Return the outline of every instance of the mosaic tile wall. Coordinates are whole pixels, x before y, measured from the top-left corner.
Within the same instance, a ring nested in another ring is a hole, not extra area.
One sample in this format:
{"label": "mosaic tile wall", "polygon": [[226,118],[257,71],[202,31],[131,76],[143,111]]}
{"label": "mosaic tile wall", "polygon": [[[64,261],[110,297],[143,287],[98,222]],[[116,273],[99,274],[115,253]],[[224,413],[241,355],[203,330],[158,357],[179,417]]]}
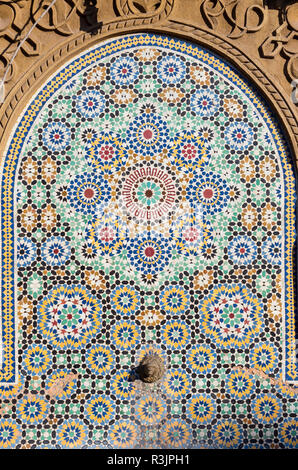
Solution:
{"label": "mosaic tile wall", "polygon": [[[298,447],[297,388],[282,383],[284,284],[282,249],[285,238],[285,187],[292,194],[294,179],[286,147],[272,117],[259,98],[227,64],[197,46],[159,36],[141,34],[110,41],[83,55],[66,68],[65,78],[52,87],[47,99],[35,98],[41,105],[24,138],[17,176],[17,212],[18,384],[0,386],[0,448],[101,448],[138,447],[196,448],[291,448]],[[168,369],[162,380],[151,387],[129,379],[132,369],[150,351],[158,352]],[[286,240],[291,249],[294,238],[291,232]]]}

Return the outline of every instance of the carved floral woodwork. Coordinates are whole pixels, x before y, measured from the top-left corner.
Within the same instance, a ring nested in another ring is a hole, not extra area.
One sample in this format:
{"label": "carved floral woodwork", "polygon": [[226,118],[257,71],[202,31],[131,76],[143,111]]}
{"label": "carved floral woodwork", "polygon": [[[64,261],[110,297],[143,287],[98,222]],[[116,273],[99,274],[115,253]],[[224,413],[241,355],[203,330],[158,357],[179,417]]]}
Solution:
{"label": "carved floral woodwork", "polygon": [[[43,12],[50,4],[50,0],[41,1],[39,0],[18,0],[14,1],[4,2],[0,4],[0,58],[1,64],[0,73],[0,77],[2,77],[16,49],[22,40],[26,38],[27,34],[32,26],[38,19]],[[56,34],[66,36],[73,34],[79,28],[79,19],[78,15],[84,13],[84,0],[56,0],[56,2],[42,19],[22,45],[20,52],[21,60],[25,60],[24,57],[38,56],[42,53],[45,47],[46,43],[44,45],[45,35],[41,41],[40,32],[45,33],[54,30]],[[14,77],[16,70],[16,65],[20,60],[19,56],[11,65],[6,80],[8,82]]]}
{"label": "carved floral woodwork", "polygon": [[[54,31],[58,34],[67,36],[72,34],[78,29],[78,17],[84,14],[84,0],[56,0],[55,4],[51,8],[38,24],[36,28],[46,31]],[[51,0],[46,0],[42,2],[39,0],[32,0],[31,7],[31,15],[34,22],[38,20],[40,13],[50,5]],[[42,4],[42,9],[38,6]]]}
{"label": "carved floral woodwork", "polygon": [[222,15],[231,27],[231,31],[228,35],[229,38],[236,39],[242,36],[246,33],[257,32],[263,27],[268,17],[268,9],[263,7],[263,2],[258,0],[204,0],[201,7],[202,11],[202,15],[208,27],[215,30],[218,26],[218,18]]}
{"label": "carved floral woodwork", "polygon": [[[264,43],[257,45],[260,57],[271,59],[282,53],[286,59],[286,70],[289,80],[298,79],[298,4],[289,5],[286,10],[285,18],[276,29],[271,30],[271,11],[262,0],[193,0],[194,12],[194,19],[210,30],[225,34],[228,38],[236,41],[245,35],[255,33],[263,29],[268,33]],[[17,62],[24,61],[26,57],[38,56],[46,51],[47,47],[46,35],[51,32],[63,37],[70,36],[79,32],[82,18],[86,16],[88,22],[87,7],[91,3],[105,11],[105,4],[112,4],[112,0],[57,0],[49,11],[40,21],[22,46],[20,53],[23,57],[15,60],[7,77],[7,81],[13,79]],[[17,46],[50,3],[50,0],[17,0],[0,2],[0,59],[1,65],[0,76],[2,76]],[[110,23],[122,18],[143,19],[143,23],[148,25],[166,20],[174,9],[174,0],[113,0],[115,18],[111,18]],[[222,29],[222,18],[226,23],[229,29],[226,33]],[[175,0],[177,4],[183,0]]]}

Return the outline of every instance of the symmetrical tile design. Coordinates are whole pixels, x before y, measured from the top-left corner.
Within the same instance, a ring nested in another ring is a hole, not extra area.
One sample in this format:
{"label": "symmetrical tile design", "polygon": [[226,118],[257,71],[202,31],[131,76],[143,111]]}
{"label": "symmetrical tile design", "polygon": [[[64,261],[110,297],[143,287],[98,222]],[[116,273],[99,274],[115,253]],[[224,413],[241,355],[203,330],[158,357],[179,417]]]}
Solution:
{"label": "symmetrical tile design", "polygon": [[[18,349],[19,379],[16,385],[10,380],[0,388],[0,447],[224,447],[298,447],[296,388],[282,385],[282,373],[289,383],[296,380],[292,252],[295,239],[295,181],[288,151],[276,122],[258,96],[228,64],[195,45],[161,36],[137,34],[108,42],[80,56],[51,79],[31,102],[12,137],[3,174],[2,196],[6,195],[8,207],[2,218],[2,224],[17,211],[17,289],[19,322]],[[160,353],[168,370],[161,383],[151,387],[130,381],[130,371],[149,350]],[[7,225],[3,225],[3,260],[7,259],[8,277],[2,320],[13,318],[14,304],[6,299],[16,288],[9,274],[14,265]],[[19,161],[15,185],[17,208],[9,198],[13,189],[14,169]]]}

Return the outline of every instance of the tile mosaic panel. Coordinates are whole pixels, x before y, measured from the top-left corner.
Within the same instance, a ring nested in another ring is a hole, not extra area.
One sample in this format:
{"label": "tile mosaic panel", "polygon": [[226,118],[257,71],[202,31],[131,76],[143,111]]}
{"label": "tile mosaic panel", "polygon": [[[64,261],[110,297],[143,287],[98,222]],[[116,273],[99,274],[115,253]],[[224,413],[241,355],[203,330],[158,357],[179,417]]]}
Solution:
{"label": "tile mosaic panel", "polygon": [[[295,180],[289,152],[277,123],[255,90],[229,65],[206,50],[186,42],[157,35],[138,34],[108,41],[76,58],[50,79],[32,100],[13,133],[2,173],[2,298],[3,366],[0,390],[0,448],[82,448],[163,447],[174,448],[273,448],[298,446],[297,404],[293,283],[293,248],[295,240]],[[148,352],[158,352],[167,370],[161,381],[151,386],[131,380],[131,371]],[[18,319],[17,357],[15,351],[15,295],[17,299]],[[14,216],[16,237],[14,246]]]}

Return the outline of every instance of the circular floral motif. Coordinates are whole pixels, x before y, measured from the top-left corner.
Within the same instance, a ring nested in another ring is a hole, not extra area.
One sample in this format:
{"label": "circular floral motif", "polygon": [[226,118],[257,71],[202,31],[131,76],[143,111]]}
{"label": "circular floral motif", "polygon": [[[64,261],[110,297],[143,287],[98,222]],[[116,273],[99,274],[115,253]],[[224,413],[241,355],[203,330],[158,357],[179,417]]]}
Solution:
{"label": "circular floral motif", "polygon": [[181,369],[173,369],[168,373],[163,385],[165,389],[168,394],[176,399],[181,398],[189,391],[190,384],[191,386],[190,381],[186,373]]}
{"label": "circular floral motif", "polygon": [[282,402],[278,398],[273,395],[269,394],[259,395],[253,402],[252,405],[252,410],[254,415],[259,422],[266,424],[274,423],[280,415],[282,411]]}
{"label": "circular floral motif", "polygon": [[97,212],[101,206],[105,206],[110,198],[111,189],[106,180],[99,175],[90,173],[86,173],[77,176],[72,180],[70,182],[68,188],[68,200],[71,206],[73,207],[79,212],[87,214],[93,214]]}
{"label": "circular floral motif", "polygon": [[110,371],[114,362],[114,356],[111,350],[104,346],[96,345],[86,350],[86,361],[89,366],[98,374],[105,374]]}
{"label": "circular floral motif", "polygon": [[172,255],[170,248],[171,240],[167,239],[163,236],[153,231],[148,232],[141,234],[130,240],[127,244],[127,255],[131,265],[138,271],[140,271],[144,274],[154,274],[163,271],[170,262]]}
{"label": "circular floral motif", "polygon": [[219,245],[211,238],[212,239],[206,239],[201,249],[201,253],[203,257],[206,261],[209,260],[213,260],[217,258],[219,249]]}
{"label": "circular floral motif", "polygon": [[111,305],[114,310],[122,315],[129,315],[135,312],[138,307],[139,307],[140,303],[140,296],[136,290],[128,286],[124,285],[118,287],[112,291],[111,296]]}
{"label": "circular floral motif", "polygon": [[166,422],[166,424],[162,428],[160,432],[161,441],[165,447],[172,448],[184,448],[191,441],[192,435],[192,431],[189,425],[183,421],[178,419],[173,419]]}
{"label": "circular floral motif", "polygon": [[136,192],[139,201],[146,206],[150,206],[155,204],[160,201],[161,194],[161,190],[160,186],[153,181],[147,180],[145,180],[137,187]]}
{"label": "circular floral motif", "polygon": [[111,67],[111,79],[118,85],[128,85],[131,83],[133,83],[138,76],[138,65],[135,59],[131,57],[123,56],[124,57],[119,57],[112,62]]}
{"label": "circular floral motif", "polygon": [[209,297],[202,302],[201,311],[201,326],[202,330],[208,337],[212,337],[218,345],[229,348],[232,347],[242,347],[250,343],[252,338],[258,334],[262,328],[261,306],[256,298],[252,297],[247,289],[239,285],[231,286],[224,285],[214,289]]}
{"label": "circular floral motif", "polygon": [[186,68],[185,64],[182,59],[176,56],[169,56],[161,59],[158,63],[157,68],[157,72],[161,80],[165,83],[170,84],[174,84],[179,82],[183,79],[185,74]]}
{"label": "circular floral motif", "polygon": [[17,444],[21,437],[21,433],[16,424],[11,420],[5,419],[1,419],[0,422],[0,448],[4,449],[11,448],[15,448],[16,444]]}
{"label": "circular floral motif", "polygon": [[58,441],[63,447],[72,449],[73,448],[81,448],[86,442],[88,438],[88,429],[86,425],[81,422],[70,419],[60,425],[57,429],[56,435]]}
{"label": "circular floral motif", "polygon": [[162,289],[160,295],[160,305],[163,310],[167,313],[175,315],[185,313],[189,307],[190,297],[187,291],[185,291],[182,287],[178,286],[170,286]]}
{"label": "circular floral motif", "polygon": [[245,371],[238,370],[230,373],[226,381],[226,386],[228,394],[229,393],[234,397],[238,399],[244,399],[250,396],[255,386],[255,381],[245,373]]}
{"label": "circular floral motif", "polygon": [[182,235],[187,245],[188,244],[194,244],[195,242],[199,242],[200,238],[201,240],[203,236],[203,231],[197,226],[187,226],[187,225],[183,227]]}
{"label": "circular floral motif", "polygon": [[227,127],[225,133],[225,137],[226,141],[231,148],[237,150],[243,150],[247,149],[252,142],[253,138],[253,133],[250,127],[246,123],[242,122],[234,122]]}
{"label": "circular floral motif", "polygon": [[270,183],[275,181],[278,169],[277,163],[275,159],[272,155],[266,155],[265,157],[261,158],[260,163],[260,174],[261,178]]}
{"label": "circular floral motif", "polygon": [[70,143],[70,131],[64,123],[60,122],[53,122],[48,124],[45,128],[43,132],[43,139],[44,145],[53,151],[60,151],[65,149]]}
{"label": "circular floral motif", "polygon": [[242,439],[243,431],[237,423],[230,421],[225,420],[218,423],[212,428],[212,433],[215,443],[221,448],[229,449],[230,448],[238,448],[240,444]]}
{"label": "circular floral motif", "polygon": [[195,276],[193,283],[194,289],[197,290],[202,290],[207,289],[214,279],[214,271],[211,269],[204,269],[203,271],[199,271]]}
{"label": "circular floral motif", "polygon": [[102,396],[97,396],[88,400],[85,406],[86,413],[89,419],[97,424],[102,424],[110,421],[114,413],[114,406],[111,400],[106,397]]}
{"label": "circular floral motif", "polygon": [[20,172],[21,170],[22,177],[25,181],[27,183],[30,185],[35,179],[36,181],[38,170],[38,166],[37,161],[32,158],[33,157],[28,157],[24,158],[22,162]]}
{"label": "circular floral motif", "polygon": [[257,247],[255,242],[249,238],[244,236],[240,236],[233,239],[230,243],[228,247],[228,253],[233,262],[240,265],[245,265],[249,264],[253,262],[257,255]]}
{"label": "circular floral motif", "polygon": [[[94,244],[92,238],[91,241],[83,242],[77,249],[78,259],[84,263],[89,262],[97,258],[99,253],[97,248]],[[86,233],[88,233],[87,231],[86,229]],[[88,238],[90,237],[85,237]]]}
{"label": "circular floral motif", "polygon": [[71,247],[69,242],[65,238],[61,237],[51,237],[42,245],[41,250],[41,255],[44,260],[48,265],[53,266],[59,266],[64,265],[66,261],[70,258],[71,252]]}
{"label": "circular floral motif", "polygon": [[116,105],[120,105],[121,106],[126,105],[130,103],[138,101],[137,100],[137,96],[131,89],[127,88],[122,88],[115,90],[115,91],[111,96],[111,100],[113,100]]}
{"label": "circular floral motif", "polygon": [[193,206],[199,206],[203,213],[212,215],[222,211],[227,205],[229,201],[229,188],[225,180],[223,180],[220,176],[210,172],[209,173],[201,172],[193,177],[187,189],[187,198]]}
{"label": "circular floral motif", "polygon": [[18,266],[29,266],[34,260],[36,256],[36,246],[34,242],[30,239],[26,237],[19,237],[17,243],[17,260]]}
{"label": "circular floral motif", "polygon": [[235,119],[241,119],[243,116],[243,106],[241,102],[233,98],[225,98],[224,101],[224,109],[227,114]]}
{"label": "circular floral motif", "polygon": [[25,365],[27,370],[33,375],[40,374],[44,373],[47,370],[51,363],[51,356],[50,352],[46,346],[36,344],[31,346],[25,351],[23,359]]}
{"label": "circular floral motif", "polygon": [[26,206],[28,207],[22,209],[22,213],[21,218],[22,225],[27,231],[31,232],[36,227],[37,219],[37,212],[35,208],[30,205]]}
{"label": "circular floral motif", "polygon": [[136,416],[142,424],[149,425],[154,425],[162,420],[166,413],[166,402],[159,398],[150,396],[141,398],[136,402],[135,407]]}
{"label": "circular floral motif", "polygon": [[48,402],[42,399],[35,395],[31,395],[24,398],[17,402],[17,413],[19,418],[24,422],[31,424],[36,424],[44,420],[48,413],[48,406],[49,408]]}
{"label": "circular floral motif", "polygon": [[125,321],[116,324],[112,326],[111,333],[111,338],[116,347],[120,349],[129,349],[135,346],[139,343],[140,337],[140,332],[138,326],[131,322]]}
{"label": "circular floral motif", "polygon": [[78,111],[83,117],[87,118],[91,118],[98,117],[104,110],[105,105],[105,101],[103,97],[98,92],[94,91],[86,91],[77,97],[76,105]]}
{"label": "circular floral motif", "polygon": [[171,175],[163,167],[143,165],[137,166],[129,170],[121,189],[121,197],[123,206],[128,215],[138,221],[148,223],[159,221],[173,210],[176,202],[177,192],[175,181]]}
{"label": "circular floral motif", "polygon": [[162,336],[163,340],[168,347],[172,349],[180,349],[186,346],[189,342],[190,336],[190,332],[187,326],[184,322],[179,321],[172,321],[174,322],[169,322],[162,327]]}
{"label": "circular floral motif", "polygon": [[286,419],[281,425],[279,431],[279,436],[281,440],[287,448],[293,448],[297,449],[298,447],[298,426],[297,419]]}
{"label": "circular floral motif", "polygon": [[205,394],[192,395],[191,399],[187,403],[187,411],[188,415],[192,422],[199,424],[204,424],[211,421],[214,416],[216,412],[216,402],[209,396]]}
{"label": "circular floral motif", "polygon": [[209,89],[199,90],[194,93],[191,97],[190,103],[192,111],[196,114],[204,117],[208,117],[213,115],[217,112],[219,104],[219,99],[216,93]]}
{"label": "circular floral motif", "polygon": [[101,309],[97,299],[92,297],[85,288],[78,286],[69,287],[62,286],[52,290],[46,298],[40,303],[39,307],[38,326],[44,336],[54,345],[62,348],[73,347],[80,347],[97,334],[99,329]]}
{"label": "circular floral motif", "polygon": [[109,438],[112,443],[113,448],[130,448],[135,446],[139,438],[139,430],[137,426],[130,421],[118,421],[110,427],[109,434]]}
{"label": "circular floral motif", "polygon": [[159,50],[154,47],[148,46],[141,46],[141,44],[135,52],[136,57],[140,58],[138,59],[144,62],[150,62],[156,60],[160,55],[160,50]]}
{"label": "circular floral motif", "polygon": [[202,86],[204,85],[209,86],[210,84],[210,76],[209,71],[200,64],[195,64],[197,65],[191,65],[190,70],[190,75],[191,79],[198,83]]}
{"label": "circular floral motif", "polygon": [[187,355],[188,361],[190,365],[194,371],[199,373],[204,374],[211,371],[216,365],[216,352],[208,346],[203,345],[199,345],[188,351]]}
{"label": "circular floral motif", "polygon": [[89,121],[87,124],[88,125],[83,127],[80,133],[80,140],[85,144],[86,148],[88,148],[93,145],[94,142],[98,139],[99,135],[97,129],[90,125]]}
{"label": "circular floral motif", "polygon": [[266,373],[272,372],[277,367],[278,363],[278,352],[276,348],[271,343],[267,342],[262,344],[257,345],[250,353],[250,360],[252,367],[259,369]]}

